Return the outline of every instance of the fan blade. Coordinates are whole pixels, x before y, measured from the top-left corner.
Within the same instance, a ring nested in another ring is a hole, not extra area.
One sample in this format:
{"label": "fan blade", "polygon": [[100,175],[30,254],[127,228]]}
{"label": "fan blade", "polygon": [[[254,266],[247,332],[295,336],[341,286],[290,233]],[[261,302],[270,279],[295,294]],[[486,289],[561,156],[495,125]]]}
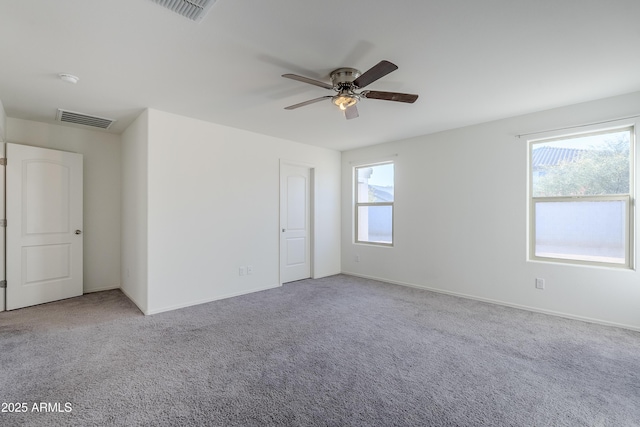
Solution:
{"label": "fan blade", "polygon": [[376,91],[365,91],[359,95],[368,99],[376,99],[408,103],[414,103],[418,99],[418,95],[412,94],[408,94],[392,92]]}
{"label": "fan blade", "polygon": [[327,83],[294,74],[283,74],[282,77],[283,77],[318,86],[327,89],[333,89],[333,86]]}
{"label": "fan blade", "polygon": [[352,82],[358,88],[363,88],[371,83],[392,72],[399,68],[396,65],[388,61],[383,60],[365,72]]}
{"label": "fan blade", "polygon": [[325,96],[313,99],[296,104],[286,107],[284,108],[287,110],[291,110],[308,105],[321,101],[328,98],[332,98],[332,96]]}
{"label": "fan blade", "polygon": [[348,120],[357,118],[359,115],[358,110],[356,105],[352,105],[345,110],[345,118]]}

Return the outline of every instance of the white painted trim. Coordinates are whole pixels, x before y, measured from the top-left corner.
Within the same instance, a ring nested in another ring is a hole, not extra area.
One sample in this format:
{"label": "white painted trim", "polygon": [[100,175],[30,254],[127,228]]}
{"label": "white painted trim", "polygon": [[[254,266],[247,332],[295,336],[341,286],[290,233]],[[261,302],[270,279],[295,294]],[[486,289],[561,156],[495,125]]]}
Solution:
{"label": "white painted trim", "polygon": [[3,106],[1,99],[0,101],[0,142],[7,142],[5,141],[6,133],[6,113]]}
{"label": "white painted trim", "polygon": [[285,158],[281,158],[280,157],[279,162],[280,165],[284,164],[288,164],[294,166],[306,167],[310,169],[314,169],[317,167],[315,163],[311,163],[302,161],[298,161]]}
{"label": "white painted trim", "polygon": [[385,155],[367,159],[361,159],[349,161],[349,165],[355,167],[359,167],[369,165],[375,165],[381,163],[394,162],[398,156],[398,152],[393,154]]}
{"label": "white painted trim", "polygon": [[317,280],[315,279],[320,279],[337,275],[338,274],[348,274],[346,273],[326,273],[321,275],[315,276],[313,276],[312,279]]}
{"label": "white painted trim", "polygon": [[83,294],[87,294],[91,293],[104,291],[117,289],[121,289],[121,284],[116,284],[118,285],[106,286],[98,288],[94,288],[85,290],[83,290]]}
{"label": "white painted trim", "polygon": [[148,315],[149,313],[141,308],[140,306],[130,294],[122,287],[119,288],[128,299],[140,310],[143,314]]}
{"label": "white painted trim", "polygon": [[[560,132],[563,128],[554,131],[536,132],[530,134],[545,134],[546,136],[527,140],[527,217],[527,261],[543,261],[551,263],[580,265],[585,266],[597,266],[625,270],[636,270],[635,251],[636,240],[635,219],[635,183],[637,174],[636,169],[637,165],[636,158],[636,136],[639,120],[627,122],[622,119],[604,121],[599,123],[615,123],[605,128],[597,127],[597,124],[578,126],[586,128],[581,131],[568,134]],[[534,145],[547,142],[564,140],[576,137],[598,135],[629,130],[630,140],[629,154],[631,174],[629,182],[629,195],[621,195],[561,197],[533,197],[533,155]],[[625,246],[625,263],[621,264],[605,261],[599,261],[584,259],[573,259],[565,257],[541,257],[535,255],[536,222],[535,213],[536,202],[565,202],[621,200],[626,197]],[[629,118],[636,118],[640,116],[633,116]]]}
{"label": "white painted trim", "polygon": [[[394,169],[393,177],[395,189],[395,160],[387,160],[387,161],[358,165],[351,167],[353,183],[352,187],[353,193],[352,199],[353,203],[352,210],[353,222],[352,245],[360,245],[362,244],[376,246],[393,248],[395,240],[395,192],[392,202],[359,202],[359,178],[358,169],[371,168],[378,166],[388,165],[392,165]],[[391,243],[359,240],[359,207],[391,206],[391,226],[392,230]]]}
{"label": "white painted trim", "polygon": [[[6,280],[6,227],[0,227],[0,280]],[[0,219],[6,219],[6,208],[5,204],[6,198],[6,166],[0,166]],[[0,311],[6,311],[6,288],[0,288]],[[6,151],[6,143],[3,142],[4,130],[0,128],[0,157],[4,159]],[[2,104],[0,101],[0,126],[2,126],[4,122],[4,111],[2,108]]]}
{"label": "white painted trim", "polygon": [[[529,142],[539,139],[546,139],[546,137],[542,137],[539,135],[554,135],[561,132],[567,132],[574,129],[585,128],[580,131],[576,131],[569,134],[579,134],[584,132],[588,132],[589,129],[600,129],[604,124],[616,126],[621,123],[629,121],[636,122],[636,119],[640,117],[640,113],[635,115],[625,117],[582,124],[547,130],[524,133],[516,135],[516,138],[521,139],[522,137],[526,137],[536,135],[536,139],[530,139]],[[604,129],[610,128],[608,127]]]}
{"label": "white painted trim", "polygon": [[608,326],[621,328],[630,330],[640,332],[640,328],[634,326],[587,317],[574,315],[557,311],[541,309],[529,306],[510,303],[503,301],[480,297],[468,294],[461,293],[443,290],[427,286],[397,281],[343,271],[341,274],[370,279],[392,284],[420,289],[434,292],[488,303],[514,308],[553,316]]}
{"label": "white painted trim", "polygon": [[239,292],[227,294],[220,296],[212,298],[194,301],[188,303],[165,307],[148,311],[143,313],[146,315],[151,315],[174,310],[193,306],[211,302],[243,295],[266,290],[277,288],[283,286],[279,284],[275,284],[264,287],[256,288]]}
{"label": "white painted trim", "polygon": [[308,236],[310,240],[309,246],[310,254],[310,277],[315,278],[315,245],[316,239],[315,234],[316,182],[316,165],[312,163],[289,160],[284,158],[280,158],[278,169],[278,280],[279,286],[283,286],[282,273],[282,238],[281,234],[282,224],[282,169],[283,165],[307,168],[309,171],[309,219]]}

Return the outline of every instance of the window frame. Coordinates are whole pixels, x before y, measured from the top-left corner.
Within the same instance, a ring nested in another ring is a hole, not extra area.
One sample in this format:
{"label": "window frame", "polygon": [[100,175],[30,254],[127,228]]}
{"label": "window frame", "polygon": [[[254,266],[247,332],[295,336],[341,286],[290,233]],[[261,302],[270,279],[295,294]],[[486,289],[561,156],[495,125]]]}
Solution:
{"label": "window frame", "polygon": [[[621,269],[635,270],[635,206],[636,148],[636,123],[626,124],[619,126],[603,128],[602,127],[579,133],[561,133],[557,131],[547,137],[528,140],[528,160],[527,164],[528,172],[528,260],[565,264],[607,267]],[[619,132],[621,131],[629,131],[629,163],[630,171],[629,190],[628,194],[616,194],[580,196],[542,196],[534,197],[533,180],[533,150],[536,144],[565,140],[575,138]],[[620,263],[559,257],[536,256],[536,203],[568,202],[601,202],[612,201],[623,201],[625,205],[625,212],[626,220],[624,224],[625,236],[625,263]]]}
{"label": "window frame", "polygon": [[[353,192],[354,208],[353,212],[354,216],[354,231],[353,235],[355,244],[361,244],[388,247],[393,247],[395,243],[395,206],[395,162],[392,160],[386,160],[384,161],[359,164],[353,167],[352,175],[354,180]],[[393,202],[358,202],[358,170],[378,166],[387,165],[389,164],[393,165],[394,169],[393,177],[394,191]],[[377,207],[384,206],[391,206],[391,243],[360,240],[358,234],[359,226],[359,207],[368,207],[373,206]]]}

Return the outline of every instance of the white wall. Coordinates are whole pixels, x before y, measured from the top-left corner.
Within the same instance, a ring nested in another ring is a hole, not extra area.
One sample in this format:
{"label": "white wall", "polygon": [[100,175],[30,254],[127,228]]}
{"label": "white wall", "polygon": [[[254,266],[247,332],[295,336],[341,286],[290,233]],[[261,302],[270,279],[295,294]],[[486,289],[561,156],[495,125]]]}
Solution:
{"label": "white wall", "polygon": [[7,117],[6,122],[6,138],[7,142],[80,153],[84,156],[84,228],[83,232],[84,244],[84,282],[83,289],[85,293],[120,287],[120,203],[121,191],[120,154],[120,136],[103,132],[18,119]]}
{"label": "white wall", "polygon": [[[516,139],[517,134],[547,130],[640,114],[640,92],[601,100],[361,149],[344,152],[342,159],[342,272],[523,307],[535,310],[623,326],[640,330],[640,275],[637,271],[535,262],[527,262],[527,139]],[[395,244],[393,248],[353,244],[352,181],[352,162],[385,158],[396,153]],[[546,290],[535,290],[535,277],[546,278]]]}
{"label": "white wall", "polygon": [[[312,164],[315,168],[315,220],[314,277],[340,273],[340,201],[340,153],[149,109],[148,179],[148,275],[149,303],[147,312],[153,313],[278,286],[279,279],[279,159]],[[238,266],[254,266],[254,275],[238,276]]]}
{"label": "white wall", "polygon": [[147,179],[148,135],[148,112],[144,111],[122,134],[122,154],[121,158],[122,172],[122,218],[121,289],[145,314],[148,309],[147,253],[148,244],[147,233],[147,195],[148,183]]}

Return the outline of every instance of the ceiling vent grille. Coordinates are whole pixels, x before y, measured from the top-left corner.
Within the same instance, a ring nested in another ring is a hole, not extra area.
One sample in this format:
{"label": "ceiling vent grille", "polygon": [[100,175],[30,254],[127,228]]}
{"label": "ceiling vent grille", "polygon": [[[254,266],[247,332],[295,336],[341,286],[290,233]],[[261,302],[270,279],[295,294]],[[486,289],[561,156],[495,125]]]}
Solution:
{"label": "ceiling vent grille", "polygon": [[105,129],[109,129],[111,125],[116,121],[111,119],[83,114],[66,110],[58,109],[57,111],[56,120],[61,122],[77,124]]}
{"label": "ceiling vent grille", "polygon": [[204,16],[215,2],[217,0],[152,0],[156,3],[174,12],[194,21],[197,21],[203,18]]}

